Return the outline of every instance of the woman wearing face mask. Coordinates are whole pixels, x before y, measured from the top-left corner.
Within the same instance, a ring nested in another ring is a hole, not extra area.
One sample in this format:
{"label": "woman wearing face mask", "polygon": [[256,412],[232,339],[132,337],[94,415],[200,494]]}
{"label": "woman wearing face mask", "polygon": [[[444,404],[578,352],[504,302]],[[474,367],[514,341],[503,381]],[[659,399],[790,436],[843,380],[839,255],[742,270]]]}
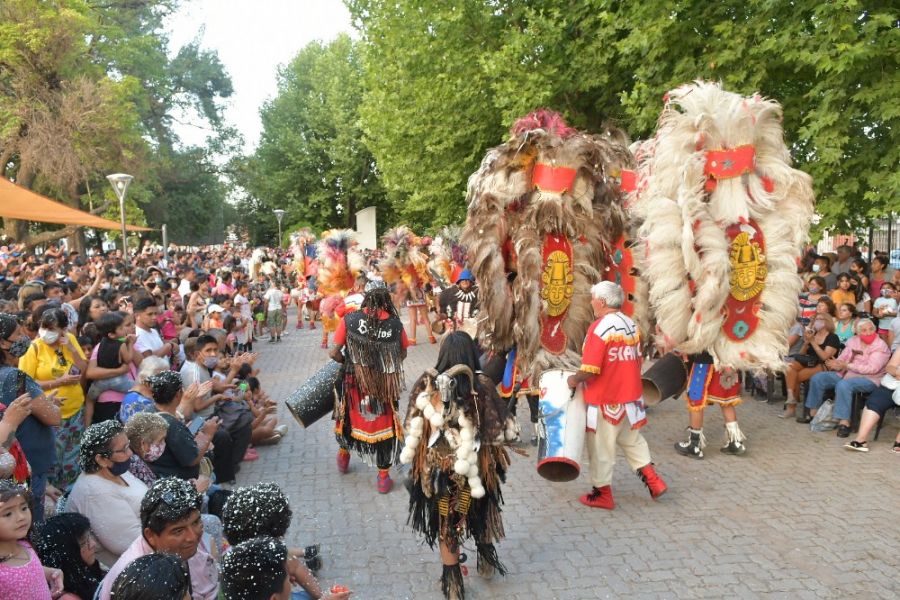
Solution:
{"label": "woman wearing face mask", "polygon": [[816,306],[821,297],[825,297],[825,281],[822,277],[814,276],[809,279],[806,288],[807,292],[801,292],[799,299],[800,317],[803,323],[807,324],[814,315],[816,311]]}
{"label": "woman wearing face mask", "polygon": [[851,261],[850,270],[851,275],[858,277],[863,286],[860,289],[868,291],[869,284],[868,269],[867,263],[862,258],[856,258]]}
{"label": "woman wearing face mask", "polygon": [[[9,406],[18,397],[26,393],[31,396],[30,413],[21,423],[16,431],[16,438],[31,468],[31,489],[35,502],[32,510],[34,522],[42,522],[44,513],[43,499],[47,486],[48,474],[56,458],[53,427],[60,425],[60,412],[58,407],[46,397],[38,384],[30,377],[16,367],[21,356],[25,354],[30,344],[13,315],[0,313],[0,403]],[[49,491],[54,501],[60,492],[54,488]]]}
{"label": "woman wearing face mask", "polygon": [[50,474],[50,481],[57,489],[66,490],[78,476],[78,441],[84,430],[84,409],[85,397],[81,382],[87,367],[87,361],[74,335],[67,332],[68,318],[63,310],[52,308],[33,316],[33,321],[39,324],[38,336],[19,361],[19,368],[35,380],[45,392],[51,392],[60,404],[61,421],[56,431],[56,463]]}
{"label": "woman wearing face mask", "polygon": [[803,336],[804,342],[799,353],[792,355],[785,374],[787,391],[787,397],[781,418],[793,418],[796,413],[796,408],[800,394],[800,387],[803,382],[807,381],[814,375],[824,370],[824,362],[834,357],[839,349],[840,341],[834,333],[834,323],[829,314],[817,314],[810,327],[806,328]]}
{"label": "woman wearing face mask", "polygon": [[128,438],[133,453],[129,467],[129,471],[146,485],[150,487],[157,478],[147,463],[156,461],[164,452],[166,445],[166,437],[169,426],[165,419],[158,414],[145,412],[136,414],[131,418],[125,426],[125,432]]}
{"label": "woman wearing face mask", "polygon": [[112,565],[131,543],[141,535],[140,516],[140,503],[149,488],[128,471],[132,454],[129,442],[122,425],[116,421],[104,421],[88,428],[82,437],[79,458],[82,471],[72,489],[65,507],[66,512],[76,512],[88,518],[99,545],[96,551],[97,556],[103,564]]}

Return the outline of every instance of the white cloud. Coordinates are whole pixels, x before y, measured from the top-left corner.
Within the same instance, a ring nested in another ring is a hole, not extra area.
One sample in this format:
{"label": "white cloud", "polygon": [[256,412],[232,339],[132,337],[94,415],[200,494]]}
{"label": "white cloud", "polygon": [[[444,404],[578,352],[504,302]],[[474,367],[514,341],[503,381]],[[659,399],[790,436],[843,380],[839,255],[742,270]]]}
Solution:
{"label": "white cloud", "polygon": [[[232,79],[234,92],[226,107],[226,120],[241,132],[245,139],[245,152],[252,152],[258,143],[261,130],[259,110],[265,100],[274,96],[277,90],[276,75],[278,66],[291,60],[302,47],[315,39],[329,41],[342,32],[353,33],[348,10],[340,0],[187,0],[179,11],[168,23],[172,53],[199,35],[202,48],[215,49]],[[177,125],[176,132],[186,145],[203,145],[206,132],[197,126]]]}

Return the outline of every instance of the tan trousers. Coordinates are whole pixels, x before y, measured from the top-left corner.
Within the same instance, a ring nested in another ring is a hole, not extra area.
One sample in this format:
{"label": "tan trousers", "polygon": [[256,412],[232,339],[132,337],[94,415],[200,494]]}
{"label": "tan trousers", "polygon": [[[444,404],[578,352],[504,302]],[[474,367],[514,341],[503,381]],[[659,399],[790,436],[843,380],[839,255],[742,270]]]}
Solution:
{"label": "tan trousers", "polygon": [[590,476],[593,487],[602,487],[610,484],[615,463],[617,445],[621,448],[632,470],[636,471],[652,462],[648,445],[638,430],[632,430],[630,422],[626,416],[617,426],[611,424],[599,414],[596,432],[586,431],[586,443],[590,460]]}

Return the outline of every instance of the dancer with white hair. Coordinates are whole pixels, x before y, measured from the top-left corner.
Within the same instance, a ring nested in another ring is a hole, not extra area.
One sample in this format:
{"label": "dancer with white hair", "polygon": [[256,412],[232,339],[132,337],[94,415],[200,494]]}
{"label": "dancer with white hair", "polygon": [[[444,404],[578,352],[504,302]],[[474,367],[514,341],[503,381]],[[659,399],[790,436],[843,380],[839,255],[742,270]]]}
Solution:
{"label": "dancer with white hair", "polygon": [[584,505],[611,510],[616,506],[610,489],[617,447],[621,448],[631,468],[643,479],[649,490],[652,498],[656,499],[667,491],[667,486],[654,469],[648,445],[638,430],[647,423],[645,407],[642,397],[640,335],[634,322],[620,310],[625,298],[624,291],[617,283],[603,281],[591,287],[591,305],[596,320],[589,328],[583,345],[582,362],[578,372],[568,378],[569,387],[583,386],[584,401],[587,406],[587,431],[586,440],[590,461],[590,476],[593,490],[579,498]]}

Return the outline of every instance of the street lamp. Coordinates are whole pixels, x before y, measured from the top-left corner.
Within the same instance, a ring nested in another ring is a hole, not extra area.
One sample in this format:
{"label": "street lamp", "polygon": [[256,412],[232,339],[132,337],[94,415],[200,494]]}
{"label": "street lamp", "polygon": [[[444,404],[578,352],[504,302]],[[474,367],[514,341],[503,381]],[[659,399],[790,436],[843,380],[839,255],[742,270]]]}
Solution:
{"label": "street lamp", "polygon": [[130,174],[117,173],[106,176],[113,188],[119,201],[122,232],[123,250],[123,259],[128,266],[127,243],[127,234],[124,203],[126,192],[133,178]]}
{"label": "street lamp", "polygon": [[282,233],[281,229],[283,217],[286,211],[282,209],[274,209],[273,212],[276,217],[278,225],[278,242],[277,247],[281,248]]}

